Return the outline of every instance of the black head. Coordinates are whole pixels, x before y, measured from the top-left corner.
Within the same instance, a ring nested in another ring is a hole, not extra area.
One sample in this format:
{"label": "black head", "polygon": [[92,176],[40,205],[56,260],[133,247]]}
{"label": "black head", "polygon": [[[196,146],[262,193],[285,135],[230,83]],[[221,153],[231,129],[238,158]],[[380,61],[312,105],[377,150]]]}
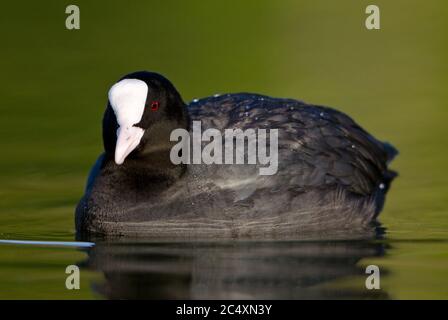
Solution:
{"label": "black head", "polygon": [[186,107],[180,95],[170,81],[156,73],[141,71],[126,75],[110,88],[108,103],[103,120],[103,138],[106,156],[115,160],[118,165],[123,164],[126,159],[137,159],[158,151],[165,151],[171,147],[170,132],[177,128],[187,128],[188,124]]}

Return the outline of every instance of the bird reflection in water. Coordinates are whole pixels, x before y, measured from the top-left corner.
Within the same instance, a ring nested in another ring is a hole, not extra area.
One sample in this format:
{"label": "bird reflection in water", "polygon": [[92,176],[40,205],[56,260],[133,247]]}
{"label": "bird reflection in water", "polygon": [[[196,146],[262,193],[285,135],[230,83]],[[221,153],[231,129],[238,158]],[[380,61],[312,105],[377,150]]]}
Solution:
{"label": "bird reflection in water", "polygon": [[314,241],[217,241],[213,242],[195,241],[180,242],[156,241],[115,241],[99,242],[88,251],[88,258],[84,263],[85,267],[104,273],[104,280],[93,284],[94,291],[109,299],[346,299],[350,298],[359,299],[370,298],[387,299],[389,295],[383,290],[367,290],[364,285],[364,281],[359,281],[359,287],[339,287],[333,282],[349,277],[367,277],[364,267],[358,264],[362,258],[380,257],[385,254],[386,244],[371,239],[330,241],[326,240]]}

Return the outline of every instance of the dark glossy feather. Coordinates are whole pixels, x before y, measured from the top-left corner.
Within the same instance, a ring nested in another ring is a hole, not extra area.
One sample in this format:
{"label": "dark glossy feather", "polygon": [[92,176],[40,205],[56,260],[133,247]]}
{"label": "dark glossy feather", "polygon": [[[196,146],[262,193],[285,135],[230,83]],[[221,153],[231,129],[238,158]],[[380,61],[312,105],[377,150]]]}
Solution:
{"label": "dark glossy feather", "polygon": [[[240,128],[244,130],[250,128],[279,129],[279,165],[277,174],[270,176],[259,176],[258,171],[259,165],[188,165],[182,175],[168,177],[153,175],[145,178],[145,170],[131,179],[137,168],[119,169],[106,158],[100,170],[93,170],[87,193],[77,208],[77,225],[79,234],[129,235],[133,236],[198,238],[203,237],[244,237],[281,238],[334,230],[350,232],[370,225],[383,206],[385,194],[395,173],[386,166],[397,152],[391,145],[378,141],[359,126],[348,116],[331,108],[307,104],[298,100],[273,98],[255,94],[241,93],[209,97],[191,102],[187,107],[190,126],[193,120],[202,121],[202,129],[215,128],[220,130]],[[138,182],[138,188],[130,188]]]}

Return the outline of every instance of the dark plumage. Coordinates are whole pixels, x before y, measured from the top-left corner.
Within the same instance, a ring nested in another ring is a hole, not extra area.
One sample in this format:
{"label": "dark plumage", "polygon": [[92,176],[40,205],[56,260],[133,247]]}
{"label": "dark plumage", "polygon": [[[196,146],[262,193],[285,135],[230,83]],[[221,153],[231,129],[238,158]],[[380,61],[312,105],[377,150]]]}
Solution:
{"label": "dark plumage", "polygon": [[[390,145],[376,140],[346,115],[331,108],[312,105],[292,99],[282,99],[248,93],[228,94],[196,100],[186,106],[170,82],[158,74],[139,72],[127,76],[122,79],[139,79],[145,81],[149,87],[147,103],[156,99],[161,102],[158,112],[151,112],[146,108],[141,120],[136,126],[146,130],[139,145],[119,167],[114,161],[117,124],[116,117],[109,102],[103,120],[103,136],[105,151],[92,170],[84,197],[79,203],[76,214],[76,227],[79,235],[99,234],[156,237],[261,237],[265,238],[297,236],[309,233],[333,230],[344,232],[366,228],[374,222],[384,203],[384,197],[395,174],[387,165],[398,152]],[[258,165],[173,165],[168,153],[175,142],[170,142],[170,132],[176,128],[188,128],[194,120],[202,120],[202,130],[209,128],[223,129],[279,128],[278,172],[271,176],[258,175]]]}

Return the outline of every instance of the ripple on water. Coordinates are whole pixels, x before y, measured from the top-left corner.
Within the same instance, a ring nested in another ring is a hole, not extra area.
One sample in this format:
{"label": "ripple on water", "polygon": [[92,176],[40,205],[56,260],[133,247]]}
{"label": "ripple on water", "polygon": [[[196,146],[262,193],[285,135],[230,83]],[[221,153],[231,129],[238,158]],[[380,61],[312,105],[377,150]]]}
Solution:
{"label": "ripple on water", "polygon": [[93,242],[61,241],[44,241],[22,240],[6,240],[0,239],[0,244],[26,245],[48,246],[72,247],[81,248],[89,248],[94,246],[95,244]]}

